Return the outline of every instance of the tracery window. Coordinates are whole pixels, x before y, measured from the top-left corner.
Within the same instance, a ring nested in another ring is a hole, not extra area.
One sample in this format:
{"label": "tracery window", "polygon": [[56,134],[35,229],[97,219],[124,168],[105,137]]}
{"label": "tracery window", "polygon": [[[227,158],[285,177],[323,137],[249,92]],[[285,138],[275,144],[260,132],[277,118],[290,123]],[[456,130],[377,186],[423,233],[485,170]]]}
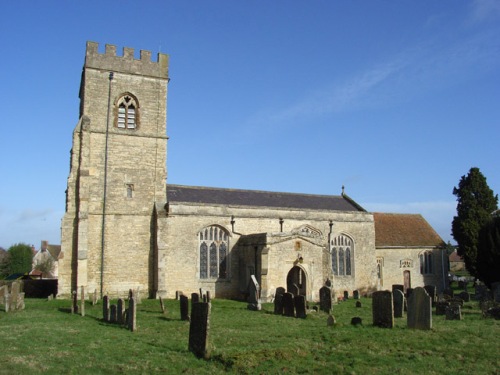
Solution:
{"label": "tracery window", "polygon": [[424,252],[419,255],[420,265],[420,273],[423,274],[432,274],[433,272],[434,264],[433,259],[433,255],[431,251],[428,251]]}
{"label": "tracery window", "polygon": [[333,275],[338,276],[350,276],[353,274],[352,269],[353,247],[353,243],[352,239],[345,235],[342,234],[330,240],[330,249],[332,265],[332,269]]}
{"label": "tracery window", "polygon": [[228,277],[228,272],[227,268],[228,260],[228,256],[229,236],[227,231],[220,227],[216,226],[205,227],[198,235],[199,239],[200,265],[200,279],[224,279]]}
{"label": "tracery window", "polygon": [[138,124],[138,104],[136,99],[130,94],[125,94],[118,99],[116,106],[117,106],[116,125],[118,128],[125,129],[136,129]]}

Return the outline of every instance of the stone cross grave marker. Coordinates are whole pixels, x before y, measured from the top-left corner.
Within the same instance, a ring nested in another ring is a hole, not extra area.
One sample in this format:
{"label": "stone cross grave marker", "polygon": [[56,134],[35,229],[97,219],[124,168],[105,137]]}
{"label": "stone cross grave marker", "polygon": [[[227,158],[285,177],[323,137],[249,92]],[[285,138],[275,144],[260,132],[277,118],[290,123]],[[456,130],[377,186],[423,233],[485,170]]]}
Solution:
{"label": "stone cross grave marker", "polygon": [[320,310],[328,314],[330,314],[332,309],[332,292],[331,288],[327,286],[323,286],[319,291],[320,297]]}
{"label": "stone cross grave marker", "polygon": [[207,359],[210,357],[209,342],[210,314],[211,308],[211,304],[209,303],[198,302],[193,305],[189,333],[189,342],[188,349],[199,358],[203,358]]}
{"label": "stone cross grave marker", "polygon": [[306,308],[306,303],[305,296],[301,295],[299,295],[294,297],[294,302],[296,314],[296,317],[299,318],[305,319],[307,317]]}
{"label": "stone cross grave marker", "polygon": [[399,289],[393,289],[393,294],[394,314],[394,318],[399,318],[403,317],[404,310],[405,298],[404,293]]}
{"label": "stone cross grave marker", "polygon": [[391,292],[387,290],[385,291],[377,291],[372,294],[372,307],[373,325],[384,328],[394,328],[393,300],[393,296]]}
{"label": "stone cross grave marker", "polygon": [[283,294],[283,315],[286,316],[291,317],[295,317],[294,299],[294,295],[291,293],[287,292]]}
{"label": "stone cross grave marker", "polygon": [[424,288],[420,287],[416,287],[408,298],[408,303],[407,322],[408,328],[426,330],[432,329],[432,304],[430,296],[427,293]]}

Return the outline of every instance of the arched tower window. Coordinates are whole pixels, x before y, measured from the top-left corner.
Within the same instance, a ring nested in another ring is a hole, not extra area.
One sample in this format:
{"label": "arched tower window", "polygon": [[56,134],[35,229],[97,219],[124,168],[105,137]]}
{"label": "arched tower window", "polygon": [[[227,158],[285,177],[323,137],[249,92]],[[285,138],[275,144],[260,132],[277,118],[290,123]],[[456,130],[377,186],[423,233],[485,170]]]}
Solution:
{"label": "arched tower window", "polygon": [[139,106],[136,98],[131,94],[128,93],[121,96],[116,103],[116,119],[115,123],[117,128],[124,129],[137,129],[139,121],[138,110]]}
{"label": "arched tower window", "polygon": [[199,241],[200,279],[224,279],[228,277],[228,272],[227,268],[228,262],[229,234],[225,229],[215,225],[203,229],[198,234]]}
{"label": "arched tower window", "polygon": [[330,240],[330,246],[331,259],[332,267],[332,271],[333,275],[338,276],[353,276],[353,270],[352,263],[354,255],[353,242],[351,238],[342,234]]}

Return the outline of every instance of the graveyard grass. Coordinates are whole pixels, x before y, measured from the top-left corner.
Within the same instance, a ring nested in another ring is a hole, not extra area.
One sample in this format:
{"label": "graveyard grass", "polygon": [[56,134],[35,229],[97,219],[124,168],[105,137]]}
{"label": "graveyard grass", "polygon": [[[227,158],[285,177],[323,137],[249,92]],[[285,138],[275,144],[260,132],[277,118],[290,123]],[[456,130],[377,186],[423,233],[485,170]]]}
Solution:
{"label": "graveyard grass", "polygon": [[[334,305],[333,312],[337,322],[333,327],[326,326],[327,314],[320,312],[310,312],[305,320],[273,315],[273,304],[263,304],[262,311],[247,311],[246,303],[227,300],[213,300],[210,326],[211,358],[207,360],[197,358],[188,351],[189,322],[180,320],[179,301],[164,300],[166,311],[162,314],[159,300],[143,300],[137,309],[137,332],[131,332],[119,326],[102,321],[102,303],[92,307],[87,301],[84,317],[70,313],[70,300],[45,300],[27,299],[25,310],[12,313],[0,312],[0,374],[89,374],[128,373],[151,374],[157,373],[214,374],[228,372],[246,374],[308,373],[321,374],[397,374],[422,373],[429,374],[500,374],[500,321],[483,318],[476,301],[465,303],[462,321],[446,321],[444,316],[433,315],[433,329],[429,331],[410,330],[406,325],[406,317],[395,319],[395,327],[389,330],[372,326],[371,298],[361,298],[362,308],[356,308],[354,299]],[[363,326],[350,326],[350,319],[356,316],[362,317]]]}

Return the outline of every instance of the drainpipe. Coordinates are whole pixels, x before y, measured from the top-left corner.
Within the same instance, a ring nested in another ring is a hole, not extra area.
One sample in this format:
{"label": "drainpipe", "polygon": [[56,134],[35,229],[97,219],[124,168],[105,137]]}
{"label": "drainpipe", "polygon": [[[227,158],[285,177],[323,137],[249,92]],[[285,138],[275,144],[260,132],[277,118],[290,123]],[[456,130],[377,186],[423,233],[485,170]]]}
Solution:
{"label": "drainpipe", "polygon": [[108,153],[109,131],[110,114],[111,102],[111,93],[112,83],[114,72],[109,72],[108,96],[107,119],[106,127],[105,140],[104,169],[103,201],[102,216],[101,239],[101,259],[100,282],[100,294],[101,300],[103,297],[104,270],[105,246],[105,234],[106,212],[107,183],[107,175]]}

